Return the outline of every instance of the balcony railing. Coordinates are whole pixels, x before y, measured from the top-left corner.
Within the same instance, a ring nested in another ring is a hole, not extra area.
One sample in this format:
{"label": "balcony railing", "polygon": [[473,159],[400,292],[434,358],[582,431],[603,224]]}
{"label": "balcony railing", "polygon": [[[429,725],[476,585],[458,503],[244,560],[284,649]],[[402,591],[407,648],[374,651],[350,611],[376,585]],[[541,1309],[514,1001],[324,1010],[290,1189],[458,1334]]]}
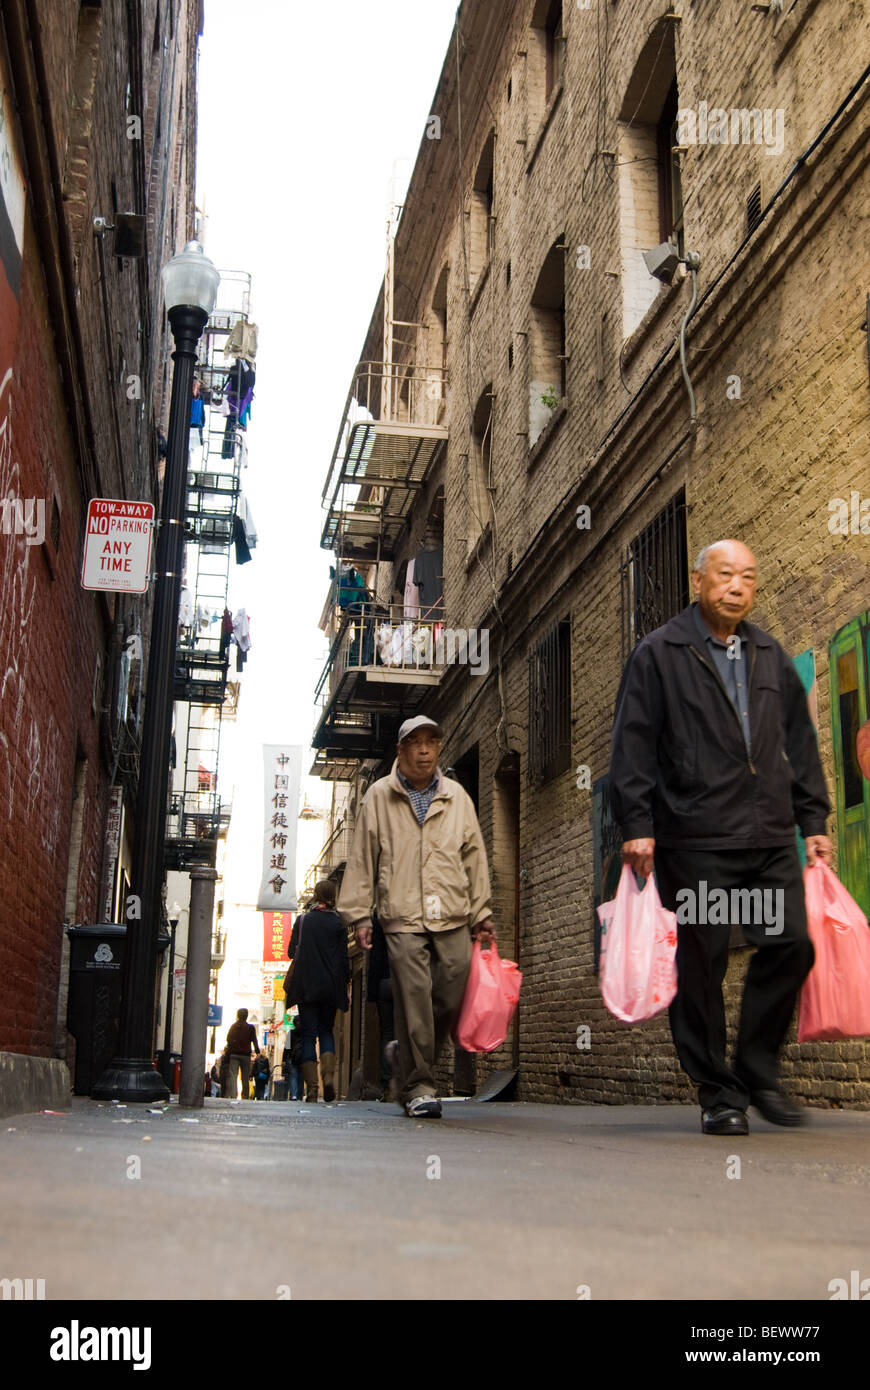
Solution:
{"label": "balcony railing", "polygon": [[164,858],[166,867],[178,870],[197,864],[214,867],[217,839],[227,833],[232,803],[222,803],[217,792],[204,790],[197,792],[175,793],[171,796],[166,821]]}
{"label": "balcony railing", "polygon": [[309,866],[304,879],[303,890],[306,895],[311,894],[317,881],[329,878],[346,864],[352,843],[354,828],[354,821],[352,817],[344,817],[337,825],[325,843],[316,861]]}
{"label": "balcony railing", "polygon": [[355,611],[346,610],[316,688],[315,700],[324,706],[340,690],[348,674],[359,673],[370,683],[413,685],[438,685],[442,674],[443,644],[441,638],[444,622],[404,620],[401,608],[374,604],[353,605]]}
{"label": "balcony railing", "polygon": [[447,381],[446,368],[363,361],[355,371],[322,496],[327,513],[321,543],[324,548],[335,550],[345,559],[362,561],[392,558],[414,501],[449,433],[441,422]]}

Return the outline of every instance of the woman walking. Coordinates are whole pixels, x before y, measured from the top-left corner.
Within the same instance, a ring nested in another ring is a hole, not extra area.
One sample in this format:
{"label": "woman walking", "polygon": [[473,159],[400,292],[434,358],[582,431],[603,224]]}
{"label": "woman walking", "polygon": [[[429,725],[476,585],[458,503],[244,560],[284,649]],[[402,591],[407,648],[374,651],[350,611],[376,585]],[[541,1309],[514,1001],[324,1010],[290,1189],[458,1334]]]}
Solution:
{"label": "woman walking", "polygon": [[347,950],[347,931],[335,909],[336,892],[334,884],[325,880],[315,884],[313,908],[296,919],[288,949],[291,966],[285,986],[287,1005],[298,1004],[302,1038],[302,1072],[306,1087],[306,1101],[315,1102],[318,1096],[317,1045],[319,1041],[324,1100],[331,1103],[335,1098],[335,1062],[334,1022],[336,1010],[347,1011],[350,968]]}

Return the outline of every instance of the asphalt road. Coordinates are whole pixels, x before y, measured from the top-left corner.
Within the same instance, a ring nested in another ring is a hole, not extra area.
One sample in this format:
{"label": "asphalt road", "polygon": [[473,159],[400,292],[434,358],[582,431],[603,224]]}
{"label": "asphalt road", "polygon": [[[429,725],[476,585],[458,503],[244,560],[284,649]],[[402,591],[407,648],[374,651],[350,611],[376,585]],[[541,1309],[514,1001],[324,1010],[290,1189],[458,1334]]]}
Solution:
{"label": "asphalt road", "polygon": [[829,1300],[831,1279],[870,1278],[870,1112],[814,1111],[803,1130],[776,1129],[751,1112],[752,1134],[741,1141],[702,1136],[695,1107],[595,1107],[445,1102],[442,1121],[412,1122],[394,1107],[375,1103],[318,1104],[206,1101],[204,1110],[155,1112],[76,1099],[65,1114],[29,1114],[0,1120],[0,1278],[44,1278],[46,1299],[166,1298],[173,1299],[575,1299],[704,1300],[785,1299]]}

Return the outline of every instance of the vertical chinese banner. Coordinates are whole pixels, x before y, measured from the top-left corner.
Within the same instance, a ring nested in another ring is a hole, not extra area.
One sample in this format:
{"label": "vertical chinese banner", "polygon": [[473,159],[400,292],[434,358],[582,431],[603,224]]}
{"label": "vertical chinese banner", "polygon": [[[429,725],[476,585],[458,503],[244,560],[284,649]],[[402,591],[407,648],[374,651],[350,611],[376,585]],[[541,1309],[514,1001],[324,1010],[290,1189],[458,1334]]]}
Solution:
{"label": "vertical chinese banner", "polygon": [[298,907],[295,886],[296,864],[296,840],[301,780],[302,746],[264,745],[265,799],[265,815],[263,853],[263,869],[257,905],[258,911],[271,912],[295,911]]}
{"label": "vertical chinese banner", "polygon": [[263,914],[264,920],[264,940],[263,959],[264,963],[273,963],[288,962],[287,950],[293,922],[293,913],[267,912]]}

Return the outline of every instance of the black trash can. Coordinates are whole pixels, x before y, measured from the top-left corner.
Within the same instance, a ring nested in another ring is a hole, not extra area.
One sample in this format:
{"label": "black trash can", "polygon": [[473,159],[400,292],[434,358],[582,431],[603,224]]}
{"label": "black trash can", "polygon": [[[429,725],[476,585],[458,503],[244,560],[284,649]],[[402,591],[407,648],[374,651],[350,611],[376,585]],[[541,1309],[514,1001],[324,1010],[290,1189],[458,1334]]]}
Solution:
{"label": "black trash can", "polygon": [[286,1101],[287,1097],[287,1080],[281,1076],[272,1079],[272,1092],[271,1099],[275,1101]]}
{"label": "black trash can", "polygon": [[[125,924],[78,924],[67,928],[70,945],[70,976],[67,1027],[76,1041],[76,1057],[72,1091],[79,1095],[88,1095],[117,1051],[119,1031],[122,971],[126,931]],[[169,937],[163,933],[158,939],[158,951],[162,953],[169,944]]]}

